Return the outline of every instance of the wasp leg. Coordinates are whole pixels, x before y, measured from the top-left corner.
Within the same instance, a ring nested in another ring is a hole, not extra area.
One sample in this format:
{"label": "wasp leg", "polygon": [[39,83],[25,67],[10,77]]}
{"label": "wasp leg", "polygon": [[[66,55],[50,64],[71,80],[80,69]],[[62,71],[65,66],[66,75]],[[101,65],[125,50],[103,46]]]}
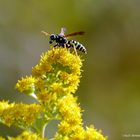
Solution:
{"label": "wasp leg", "polygon": [[64,43],[60,43],[59,46],[60,47],[61,47],[65,48],[65,44]]}
{"label": "wasp leg", "polygon": [[65,48],[67,48],[70,52],[70,48],[73,46],[69,43],[65,43],[67,44],[64,44]]}
{"label": "wasp leg", "polygon": [[68,48],[69,48],[73,47],[74,49],[75,54],[77,55],[77,52],[76,47],[73,40],[69,40],[67,44],[66,43],[67,47]]}
{"label": "wasp leg", "polygon": [[71,48],[72,46],[72,45],[67,43],[66,45],[65,43],[66,48]]}
{"label": "wasp leg", "polygon": [[67,48],[67,44],[64,44],[64,48]]}
{"label": "wasp leg", "polygon": [[77,52],[76,47],[73,43],[73,47],[76,55],[77,57]]}
{"label": "wasp leg", "polygon": [[59,45],[57,44],[55,44],[54,47],[55,48],[59,47]]}
{"label": "wasp leg", "polygon": [[75,54],[77,55],[77,52],[76,47],[74,43],[70,43],[71,45],[74,49]]}

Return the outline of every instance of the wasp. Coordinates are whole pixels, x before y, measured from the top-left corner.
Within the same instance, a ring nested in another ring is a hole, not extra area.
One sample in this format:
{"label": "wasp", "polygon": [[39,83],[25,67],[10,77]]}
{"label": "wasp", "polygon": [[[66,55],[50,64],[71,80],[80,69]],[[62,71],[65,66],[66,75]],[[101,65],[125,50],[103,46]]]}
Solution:
{"label": "wasp", "polygon": [[76,32],[69,34],[65,35],[66,28],[65,30],[65,28],[61,28],[61,30],[60,34],[50,34],[44,31],[41,32],[47,36],[49,35],[50,36],[50,40],[49,42],[51,45],[54,41],[55,43],[54,47],[63,47],[70,48],[74,48],[74,49],[77,54],[76,50],[78,50],[86,54],[87,54],[87,51],[85,47],[80,43],[78,41],[72,40],[67,39],[68,37],[78,35],[83,35],[84,33],[83,31],[77,32]]}

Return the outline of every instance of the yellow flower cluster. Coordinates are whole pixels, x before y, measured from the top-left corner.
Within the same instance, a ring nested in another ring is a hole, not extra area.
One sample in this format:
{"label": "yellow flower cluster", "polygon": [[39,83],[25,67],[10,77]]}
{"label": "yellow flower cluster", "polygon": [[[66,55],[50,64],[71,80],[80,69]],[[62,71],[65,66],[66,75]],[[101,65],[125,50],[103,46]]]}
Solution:
{"label": "yellow flower cluster", "polygon": [[31,105],[20,103],[21,104],[9,103],[4,101],[0,102],[0,121],[8,126],[15,125],[25,130],[30,129],[37,133],[24,132],[20,135],[16,137],[10,137],[10,140],[21,140],[19,139],[28,140],[34,139],[37,140],[44,140],[44,133],[46,125],[52,120],[60,120],[60,123],[58,125],[58,131],[55,135],[53,139],[56,140],[105,140],[106,138],[102,135],[100,131],[99,132],[93,127],[86,127],[86,129],[83,128],[82,113],[80,106],[77,102],[77,98],[73,96],[79,85],[80,80],[81,76],[81,71],[82,61],[80,56],[70,52],[68,49],[59,47],[57,48],[53,48],[47,52],[42,54],[40,61],[36,66],[32,68],[32,76],[27,76],[18,81],[16,85],[16,89],[20,92],[22,92],[28,95],[31,95],[40,103],[36,104],[29,104]]}
{"label": "yellow flower cluster", "polygon": [[22,127],[27,127],[35,122],[35,120],[40,114],[41,110],[42,110],[40,105],[36,104],[26,104],[18,103],[20,104],[11,103],[11,104],[7,102],[2,101],[1,103],[0,101],[0,118],[2,122],[8,126],[14,125]]}
{"label": "yellow flower cluster", "polygon": [[107,138],[108,137],[103,137],[103,134],[102,136],[101,131],[98,131],[92,126],[88,127],[87,126],[85,131],[82,127],[77,127],[77,128],[73,134],[71,135],[69,140],[106,140]]}
{"label": "yellow flower cluster", "polygon": [[[27,131],[25,131],[16,137],[8,137],[8,140],[48,140],[45,138],[41,138],[38,134],[29,132]],[[1,137],[0,136],[0,140],[7,140],[5,139]]]}
{"label": "yellow flower cluster", "polygon": [[41,59],[38,65],[37,65],[32,69],[32,73],[35,78],[36,76],[37,81],[39,80],[40,82],[43,78],[42,86],[40,86],[40,83],[36,84],[37,89],[41,90],[45,88],[49,91],[54,92],[52,93],[56,92],[57,94],[70,93],[75,93],[76,90],[80,81],[79,79],[81,74],[81,69],[82,63],[80,57],[71,53],[65,48],[58,48],[54,49],[53,47],[53,49],[43,54],[42,53]]}
{"label": "yellow flower cluster", "polygon": [[105,136],[104,138],[100,131],[98,132],[93,126],[89,127],[86,127],[86,130],[84,129],[82,125],[83,125],[81,116],[82,116],[81,112],[82,112],[80,107],[79,106],[76,101],[77,99],[71,94],[69,94],[58,101],[58,106],[60,114],[61,114],[62,120],[58,126],[58,133],[56,133],[55,138],[55,140],[59,140],[63,139],[70,140],[106,140]]}
{"label": "yellow flower cluster", "polygon": [[103,137],[103,134],[102,136],[101,131],[97,131],[93,126],[88,127],[87,126],[85,131],[82,126],[77,126],[77,128],[75,128],[75,131],[69,135],[65,135],[57,133],[55,139],[56,140],[107,140],[107,137]]}
{"label": "yellow flower cluster", "polygon": [[60,109],[58,109],[62,118],[62,120],[58,127],[60,132],[64,134],[69,134],[73,131],[74,131],[77,126],[82,124],[81,113],[81,109],[76,102],[76,98],[75,97],[74,98],[72,94],[68,94],[68,95],[63,97],[63,98],[58,101],[58,108]]}
{"label": "yellow flower cluster", "polygon": [[1,137],[0,136],[0,140],[5,140],[5,138]]}
{"label": "yellow flower cluster", "polygon": [[17,83],[15,88],[19,90],[20,92],[24,92],[28,94],[29,92],[29,94],[34,93],[35,89],[34,85],[36,81],[37,80],[33,77],[31,76],[29,77],[25,76],[27,77],[20,79],[22,80],[18,80],[18,83]]}
{"label": "yellow flower cluster", "polygon": [[71,53],[65,48],[58,48],[54,49],[53,47],[53,49],[47,52],[42,54],[40,62],[36,66],[32,68],[32,76],[27,77],[23,78],[20,80],[18,80],[18,82],[16,85],[16,89],[17,89],[21,92],[23,92],[27,94],[30,94],[35,93],[38,97],[39,95],[38,93],[43,90],[44,92],[44,89],[48,91],[49,94],[51,92],[59,94],[58,95],[58,96],[61,95],[68,93],[75,93],[79,84],[81,75],[81,70],[82,62],[80,57]]}

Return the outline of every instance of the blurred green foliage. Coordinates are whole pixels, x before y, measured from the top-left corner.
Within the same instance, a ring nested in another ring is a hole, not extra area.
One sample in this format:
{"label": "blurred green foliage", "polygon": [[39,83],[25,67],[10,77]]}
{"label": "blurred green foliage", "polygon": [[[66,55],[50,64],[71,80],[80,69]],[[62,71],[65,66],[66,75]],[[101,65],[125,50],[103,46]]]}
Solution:
{"label": "blurred green foliage", "polygon": [[[26,102],[33,102],[32,99],[29,99],[24,95],[18,93],[14,90],[14,86],[17,80],[22,76],[29,75],[31,72],[31,67],[35,65],[38,62],[40,54],[49,48],[48,39],[43,36],[40,32],[44,30],[50,33],[59,33],[61,27],[67,27],[67,33],[69,33],[81,30],[86,32],[85,36],[75,37],[72,38],[79,41],[87,48],[88,53],[85,57],[83,77],[77,94],[80,98],[81,105],[85,112],[84,119],[87,124],[94,123],[96,128],[102,129],[106,136],[108,134],[109,139],[118,140],[123,139],[123,134],[140,134],[140,124],[139,126],[140,118],[140,69],[140,38],[139,40],[140,32],[140,0],[83,0],[70,0],[72,1],[61,0],[57,1],[53,0],[44,0],[40,1],[34,0],[11,0],[13,1],[5,0],[0,0],[0,99],[1,99],[19,102],[23,101]],[[19,132],[14,128],[6,128],[1,125],[0,130],[0,135],[14,135]]]}

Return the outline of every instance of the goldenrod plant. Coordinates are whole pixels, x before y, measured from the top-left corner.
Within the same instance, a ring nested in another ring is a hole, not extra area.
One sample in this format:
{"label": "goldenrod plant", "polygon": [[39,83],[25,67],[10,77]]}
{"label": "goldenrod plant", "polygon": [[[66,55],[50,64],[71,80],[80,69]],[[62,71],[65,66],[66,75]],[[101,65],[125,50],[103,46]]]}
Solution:
{"label": "goldenrod plant", "polygon": [[[24,131],[20,135],[13,137],[8,136],[5,138],[0,137],[0,140],[8,139],[9,140],[70,140],[106,140],[106,138],[102,135],[101,131],[97,131],[92,125],[88,127],[84,127],[83,123],[82,116],[83,111],[80,106],[75,95],[75,93],[79,85],[82,71],[81,69],[83,60],[82,61],[81,57],[74,52],[72,52],[66,48],[60,48],[62,47],[55,48],[51,47],[51,49],[41,55],[40,61],[37,65],[32,68],[32,75],[19,79],[15,87],[18,91],[35,98],[37,102],[33,104],[15,103],[10,103],[7,101],[0,101],[0,122],[10,127],[15,126],[20,128]],[[59,120],[58,128],[57,131],[54,135],[54,137],[49,139],[45,134],[47,125],[53,120]]]}

